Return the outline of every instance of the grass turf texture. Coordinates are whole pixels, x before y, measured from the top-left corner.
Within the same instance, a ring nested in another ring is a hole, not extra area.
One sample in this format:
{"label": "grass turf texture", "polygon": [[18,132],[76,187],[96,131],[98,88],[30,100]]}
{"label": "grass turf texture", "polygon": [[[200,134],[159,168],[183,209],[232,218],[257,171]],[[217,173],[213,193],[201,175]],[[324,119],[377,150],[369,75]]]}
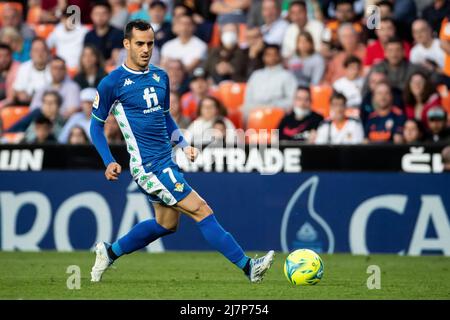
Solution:
{"label": "grass turf texture", "polygon": [[[341,254],[321,255],[325,266],[323,279],[318,285],[307,287],[297,287],[290,284],[285,278],[283,271],[284,260],[287,255],[278,253],[275,258],[275,262],[261,284],[250,284],[241,271],[217,253],[181,252],[172,252],[159,254],[137,253],[120,258],[115,264],[117,268],[106,271],[101,283],[90,283],[90,271],[95,257],[93,252],[58,253],[54,252],[26,253],[22,252],[0,252],[0,299],[450,299],[450,258],[438,256],[414,257],[404,257],[393,255],[354,256]],[[381,269],[381,290],[368,290],[366,283],[369,276],[366,272],[368,265],[378,265]],[[67,279],[70,275],[65,272],[69,265],[78,265],[81,269],[81,290],[69,290],[66,286]]]}

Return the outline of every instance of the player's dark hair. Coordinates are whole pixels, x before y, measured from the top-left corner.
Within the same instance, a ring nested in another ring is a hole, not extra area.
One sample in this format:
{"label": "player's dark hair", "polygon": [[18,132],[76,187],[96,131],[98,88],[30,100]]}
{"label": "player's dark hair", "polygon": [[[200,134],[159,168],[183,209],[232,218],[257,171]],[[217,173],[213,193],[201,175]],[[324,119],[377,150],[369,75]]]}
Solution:
{"label": "player's dark hair", "polygon": [[389,7],[390,11],[393,12],[394,8],[394,6],[392,2],[388,0],[382,0],[377,2],[376,1],[376,6],[385,6]]}
{"label": "player's dark hair", "polygon": [[57,91],[53,90],[48,90],[43,93],[42,100],[43,101],[45,97],[49,95],[53,95],[55,98],[56,96],[58,108],[60,108],[62,104],[63,100],[61,96]]}
{"label": "player's dark hair", "polygon": [[0,50],[7,50],[9,53],[10,55],[12,52],[12,50],[9,45],[8,45],[4,43],[0,43]]}
{"label": "player's dark hair", "polygon": [[331,97],[330,98],[330,102],[332,102],[334,100],[342,100],[344,103],[345,106],[347,102],[347,98],[342,93],[334,91]]}
{"label": "player's dark hair", "polygon": [[290,2],[289,7],[289,9],[290,9],[295,6],[299,6],[306,10],[307,8],[306,4],[304,0],[297,0]]}
{"label": "player's dark hair", "polygon": [[227,111],[226,109],[221,102],[221,101],[214,97],[209,95],[210,96],[207,96],[201,100],[200,101],[198,105],[197,116],[200,116],[203,103],[205,100],[209,100],[213,101],[218,111],[218,115],[225,117],[227,116]]}
{"label": "player's dark hair", "polygon": [[95,2],[92,6],[92,10],[96,7],[103,7],[107,9],[110,13],[112,12],[112,8],[110,4],[106,1],[98,1],[100,2]]}
{"label": "player's dark hair", "polygon": [[124,31],[124,38],[130,40],[131,40],[132,36],[132,33],[133,29],[138,29],[136,30],[142,31],[153,30],[153,29],[150,24],[146,21],[141,19],[137,19],[131,21],[126,24]]}
{"label": "player's dark hair", "polygon": [[303,91],[307,92],[311,99],[311,89],[309,87],[305,86],[298,86],[297,88],[297,92],[299,91]]}
{"label": "player's dark hair", "polygon": [[348,57],[347,57],[344,62],[344,67],[346,68],[350,65],[355,63],[359,65],[360,67],[362,64],[362,60],[357,57],[352,55]]}

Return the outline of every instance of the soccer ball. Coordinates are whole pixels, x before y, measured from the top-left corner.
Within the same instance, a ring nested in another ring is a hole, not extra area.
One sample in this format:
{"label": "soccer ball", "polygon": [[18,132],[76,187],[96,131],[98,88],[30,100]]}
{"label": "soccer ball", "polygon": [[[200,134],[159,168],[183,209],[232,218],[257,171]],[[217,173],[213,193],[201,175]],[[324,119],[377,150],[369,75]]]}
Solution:
{"label": "soccer ball", "polygon": [[322,261],[319,255],[313,251],[308,249],[299,249],[289,254],[285,261],[284,268],[284,273],[289,282],[295,285],[314,285],[320,281],[323,275],[324,266]]}

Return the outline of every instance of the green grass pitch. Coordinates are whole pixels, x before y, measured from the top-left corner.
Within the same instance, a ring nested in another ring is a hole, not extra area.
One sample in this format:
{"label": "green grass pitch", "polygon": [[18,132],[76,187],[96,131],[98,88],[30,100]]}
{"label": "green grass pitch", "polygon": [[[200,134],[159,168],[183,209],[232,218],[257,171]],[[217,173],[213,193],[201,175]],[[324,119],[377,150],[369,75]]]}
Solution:
{"label": "green grass pitch", "polygon": [[[207,252],[173,252],[154,254],[141,252],[123,257],[116,262],[116,268],[106,272],[101,283],[90,283],[90,269],[94,260],[94,254],[90,252],[74,252],[70,253],[42,252],[29,253],[19,252],[0,252],[0,299],[298,299],[450,299],[450,258],[439,256],[409,257],[389,255],[353,256],[345,254],[322,255],[325,267],[323,280],[318,285],[307,287],[296,287],[287,282],[283,273],[285,254],[277,253],[274,264],[261,284],[250,284],[243,273],[217,253]],[[77,290],[69,290],[66,285],[67,278],[71,275],[66,273],[68,265],[79,265],[81,272],[81,288]],[[381,270],[381,289],[369,290],[366,285],[368,277],[367,271],[368,265],[378,265]]]}

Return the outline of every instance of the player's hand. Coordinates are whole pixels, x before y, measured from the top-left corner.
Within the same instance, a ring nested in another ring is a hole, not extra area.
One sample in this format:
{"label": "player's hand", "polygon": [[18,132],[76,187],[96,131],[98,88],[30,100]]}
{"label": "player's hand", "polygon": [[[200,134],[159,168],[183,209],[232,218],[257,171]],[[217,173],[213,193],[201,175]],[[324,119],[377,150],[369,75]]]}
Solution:
{"label": "player's hand", "polygon": [[197,148],[190,146],[186,146],[188,147],[183,148],[183,150],[188,159],[192,162],[194,162],[197,157],[199,153],[199,150]]}
{"label": "player's hand", "polygon": [[115,162],[111,162],[107,167],[105,173],[106,179],[110,181],[118,180],[118,177],[122,170],[121,166],[117,163]]}

